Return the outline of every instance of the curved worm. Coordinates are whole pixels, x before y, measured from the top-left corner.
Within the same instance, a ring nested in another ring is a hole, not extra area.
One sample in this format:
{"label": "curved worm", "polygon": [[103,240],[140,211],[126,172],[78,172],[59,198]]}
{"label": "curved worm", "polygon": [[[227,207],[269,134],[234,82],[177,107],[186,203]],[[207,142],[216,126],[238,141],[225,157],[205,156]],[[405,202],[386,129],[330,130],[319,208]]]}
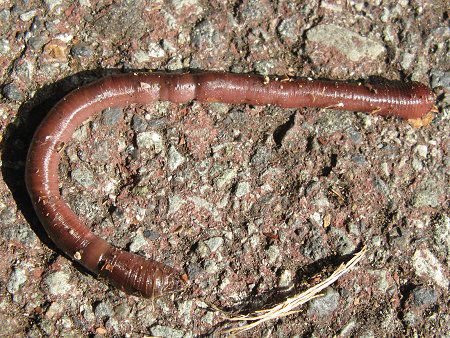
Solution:
{"label": "curved worm", "polygon": [[67,205],[62,198],[59,190],[58,169],[61,148],[69,141],[74,131],[88,118],[110,106],[124,106],[132,103],[145,104],[160,100],[183,103],[193,100],[204,102],[219,102],[232,104],[275,105],[288,108],[305,107],[317,107],[369,112],[381,115],[393,115],[405,118],[420,118],[431,110],[435,100],[434,95],[428,87],[419,83],[397,84],[366,84],[321,80],[293,79],[279,80],[262,76],[225,73],[175,74],[157,73],[140,73],[110,76],[73,91],[63,98],[49,113],[36,131],[29,150],[26,166],[26,184],[38,217],[50,237],[61,250],[96,275],[104,278],[124,291],[150,297],[180,288],[183,282],[179,271],[164,264],[116,248],[92,233],[84,223]]}

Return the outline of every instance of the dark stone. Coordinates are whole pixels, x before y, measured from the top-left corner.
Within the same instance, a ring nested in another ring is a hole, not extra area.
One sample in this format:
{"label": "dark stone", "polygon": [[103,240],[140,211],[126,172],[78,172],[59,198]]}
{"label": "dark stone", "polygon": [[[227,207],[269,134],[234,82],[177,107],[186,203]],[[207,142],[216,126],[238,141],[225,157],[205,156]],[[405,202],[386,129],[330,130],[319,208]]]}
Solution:
{"label": "dark stone", "polygon": [[141,117],[137,115],[134,115],[132,119],[132,124],[131,126],[134,131],[138,132],[142,132],[146,130],[148,125],[146,121]]}
{"label": "dark stone", "polygon": [[151,240],[157,240],[160,236],[161,235],[157,232],[149,229],[145,229],[143,232],[144,237],[145,237]]}
{"label": "dark stone", "polygon": [[84,43],[78,43],[71,48],[71,55],[75,57],[90,57],[92,54],[93,53],[91,47],[88,45]]}
{"label": "dark stone", "polygon": [[46,37],[42,36],[35,36],[37,37],[33,37],[28,40],[28,45],[34,50],[41,50],[47,41]]}
{"label": "dark stone", "polygon": [[419,288],[414,289],[412,293],[413,302],[415,306],[419,307],[426,306],[424,307],[429,306],[435,304],[437,300],[437,295],[435,291],[435,290],[429,288],[423,287],[417,287]]}
{"label": "dark stone", "polygon": [[188,275],[190,280],[194,280],[196,277],[197,276],[202,272],[202,268],[196,263],[193,263],[189,264],[186,270],[186,271]]}
{"label": "dark stone", "polygon": [[116,107],[112,107],[105,109],[102,113],[102,120],[104,124],[109,125],[113,125],[117,124],[122,117],[123,113],[123,109]]}
{"label": "dark stone", "polygon": [[7,84],[3,87],[3,95],[8,99],[14,101],[22,101],[23,99],[23,94],[20,90],[15,84],[11,83]]}

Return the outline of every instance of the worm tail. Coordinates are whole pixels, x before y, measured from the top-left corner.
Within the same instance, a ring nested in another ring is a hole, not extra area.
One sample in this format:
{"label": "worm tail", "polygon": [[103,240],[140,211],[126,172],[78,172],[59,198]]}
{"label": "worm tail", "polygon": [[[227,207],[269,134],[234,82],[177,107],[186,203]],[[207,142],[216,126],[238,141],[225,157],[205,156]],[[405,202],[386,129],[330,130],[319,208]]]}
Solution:
{"label": "worm tail", "polygon": [[124,291],[129,293],[142,295],[146,297],[152,297],[161,295],[182,288],[182,282],[179,272],[159,262],[150,259],[146,259],[138,255],[111,247],[99,263],[99,276],[106,279],[111,283]]}

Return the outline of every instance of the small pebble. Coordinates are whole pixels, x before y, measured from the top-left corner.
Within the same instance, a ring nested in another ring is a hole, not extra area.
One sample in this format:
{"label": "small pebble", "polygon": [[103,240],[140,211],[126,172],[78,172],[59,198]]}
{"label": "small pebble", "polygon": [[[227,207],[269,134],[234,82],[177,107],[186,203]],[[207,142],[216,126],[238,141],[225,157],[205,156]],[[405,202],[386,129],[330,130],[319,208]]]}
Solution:
{"label": "small pebble", "polygon": [[148,55],[152,58],[162,58],[165,56],[165,52],[163,48],[160,45],[160,44],[154,42],[150,42],[148,48]]}
{"label": "small pebble", "polygon": [[114,311],[118,317],[119,317],[126,320],[130,315],[131,310],[130,306],[126,303],[123,303],[115,307]]}
{"label": "small pebble", "polygon": [[202,269],[198,264],[194,263],[192,263],[187,267],[186,271],[188,275],[190,280],[191,280],[195,279],[198,275],[202,273]]}
{"label": "small pebble", "polygon": [[333,289],[329,287],[322,292],[324,293],[323,297],[316,298],[310,301],[307,312],[308,316],[313,317],[311,316],[316,316],[320,318],[328,317],[332,314],[334,310],[336,310],[339,305],[340,296],[338,292]]}
{"label": "small pebble", "polygon": [[91,7],[91,5],[90,0],[79,0],[80,5],[86,7]]}
{"label": "small pebble", "polygon": [[226,169],[221,176],[219,176],[216,180],[215,178],[215,183],[219,189],[222,189],[223,188],[232,182],[232,181],[237,175],[237,169],[233,169],[235,168],[231,169]]}
{"label": "small pebble", "polygon": [[73,289],[73,285],[70,282],[71,277],[70,274],[64,271],[58,271],[52,273],[45,277],[44,282],[47,285],[49,293],[54,296],[62,296],[67,294]]}
{"label": "small pebble", "polygon": [[149,58],[148,52],[140,50],[139,50],[135,52],[133,56],[135,62],[139,64],[140,63],[145,63],[150,61],[150,56]]}
{"label": "small pebble", "polygon": [[95,306],[94,313],[97,318],[103,318],[108,317],[108,318],[112,316],[114,312],[113,311],[111,304],[107,301],[101,301]]}
{"label": "small pebble", "polygon": [[221,237],[214,237],[205,241],[205,243],[212,253],[218,250],[222,245],[224,241],[225,240]]}
{"label": "small pebble", "polygon": [[44,2],[47,6],[50,11],[51,11],[62,3],[62,0],[44,0]]}
{"label": "small pebble", "polygon": [[0,222],[2,222],[2,224],[14,224],[16,220],[16,213],[14,208],[10,207],[7,207],[0,211]]}
{"label": "small pebble", "polygon": [[277,28],[277,30],[284,42],[291,44],[298,40],[299,38],[299,31],[300,29],[298,21],[294,18],[284,18],[280,23]]}
{"label": "small pebble", "polygon": [[434,207],[438,207],[440,204],[440,198],[444,188],[441,184],[436,181],[432,179],[428,179],[428,180],[421,182],[416,189],[413,194],[412,199],[412,205],[417,208],[425,207],[427,206]]}
{"label": "small pebble", "polygon": [[92,48],[88,45],[84,43],[77,43],[72,47],[70,52],[73,57],[86,58],[90,57],[93,53]]}
{"label": "small pebble", "polygon": [[184,318],[184,323],[187,325],[191,320],[191,313],[193,305],[193,301],[189,299],[183,302],[178,305],[178,309],[180,317]]}
{"label": "small pebble", "polygon": [[44,36],[35,36],[37,37],[33,37],[28,40],[28,44],[31,48],[33,50],[38,51],[42,49],[44,45],[48,42],[47,38]]}
{"label": "small pebble", "polygon": [[92,306],[88,305],[83,305],[80,307],[80,311],[82,315],[82,318],[87,322],[92,324],[95,320],[95,315],[93,311]]}
{"label": "small pebble", "polygon": [[157,240],[160,236],[161,235],[157,232],[149,229],[145,229],[143,232],[144,237],[149,239],[152,240]]}
{"label": "small pebble", "polygon": [[[11,241],[18,241],[22,244],[31,247],[38,243],[38,238],[28,224],[21,223],[17,223],[12,226],[5,227],[4,230],[5,238]],[[1,222],[1,217],[0,220]]]}
{"label": "small pebble", "polygon": [[248,192],[249,194],[250,188],[250,183],[248,182],[239,182],[236,188],[235,196],[239,198],[245,196]]}
{"label": "small pebble", "polygon": [[428,278],[434,281],[436,284],[445,289],[449,288],[449,281],[445,275],[444,271],[442,266],[436,257],[432,254],[430,250],[426,249],[422,249],[415,252],[412,258],[412,263],[417,275]]}
{"label": "small pebble", "polygon": [[280,256],[280,251],[277,245],[271,245],[267,250],[268,262],[271,266],[272,265],[277,261]]}
{"label": "small pebble", "polygon": [[191,40],[194,47],[204,50],[212,50],[217,47],[220,42],[221,38],[221,34],[220,30],[217,30],[214,24],[207,20],[203,20],[198,23],[194,28],[191,34]]}
{"label": "small pebble", "polygon": [[443,71],[435,69],[430,72],[431,76],[431,84],[432,88],[442,87],[443,88],[450,89],[450,72],[448,71]]}
{"label": "small pebble", "polygon": [[279,282],[278,283],[279,287],[284,288],[290,287],[292,284],[292,277],[293,279],[292,272],[289,270],[283,270],[279,278]]}
{"label": "small pebble", "polygon": [[341,329],[339,333],[339,337],[352,337],[351,334],[357,323],[355,320],[351,320]]}
{"label": "small pebble", "polygon": [[389,285],[387,278],[387,272],[384,270],[371,270],[370,269],[369,274],[375,277],[375,282],[373,285],[376,290],[381,294],[385,294],[388,289]]}
{"label": "small pebble", "polygon": [[24,97],[22,91],[13,83],[9,83],[4,86],[2,92],[5,97],[10,100],[15,101],[22,101]]}
{"label": "small pebble", "polygon": [[138,252],[143,247],[148,244],[143,233],[144,232],[138,231],[132,241],[129,247],[130,251],[133,252]]}
{"label": "small pebble", "polygon": [[420,172],[423,168],[423,165],[421,160],[415,157],[412,160],[412,167],[416,172]]}
{"label": "small pebble", "polygon": [[205,271],[209,274],[215,274],[218,270],[219,268],[216,262],[212,260],[206,260],[204,264]]}
{"label": "small pebble", "polygon": [[151,119],[146,117],[147,123],[150,128],[156,129],[160,129],[165,128],[168,124],[168,123],[167,119],[163,118],[155,118]]}
{"label": "small pebble", "polygon": [[143,324],[147,326],[149,326],[155,323],[157,318],[155,314],[152,310],[147,307],[144,307],[143,309],[137,312],[136,318],[138,321],[138,322]]}
{"label": "small pebble", "polygon": [[335,227],[330,227],[329,235],[332,238],[338,252],[343,255],[351,254],[355,250],[356,246],[345,231],[342,229]]}
{"label": "small pebble", "polygon": [[168,326],[156,325],[152,327],[151,327],[150,331],[153,336],[168,338],[181,338],[184,336],[184,332],[178,329],[172,328]]}
{"label": "small pebble", "polygon": [[176,170],[177,168],[185,162],[185,158],[180,154],[174,146],[170,146],[168,153],[168,162],[169,170],[172,171]]}
{"label": "small pebble", "polygon": [[110,107],[102,111],[102,120],[104,124],[111,126],[116,125],[122,117],[123,115],[123,111],[121,108],[117,107]]}
{"label": "small pebble", "polygon": [[196,251],[200,257],[204,258],[208,256],[210,252],[208,249],[208,247],[205,243],[204,241],[200,241],[197,246]]}
{"label": "small pebble", "polygon": [[146,121],[141,117],[137,115],[133,115],[131,125],[131,127],[134,131],[139,132],[144,132],[147,128],[148,125]]}
{"label": "small pebble", "polygon": [[[6,23],[10,18],[10,12],[9,8],[4,8],[6,9],[0,10],[0,22],[2,21]],[[2,3],[4,2],[3,0]]]}
{"label": "small pebble", "polygon": [[110,330],[108,331],[119,332],[120,328],[119,327],[119,323],[117,319],[113,318],[109,318],[107,322],[105,324],[106,329]]}
{"label": "small pebble", "polygon": [[428,151],[428,147],[425,145],[417,145],[415,148],[415,152],[421,157],[423,158],[427,158]]}
{"label": "small pebble", "polygon": [[212,325],[214,320],[214,313],[210,311],[208,311],[201,319],[201,321],[209,325]]}
{"label": "small pebble", "polygon": [[384,45],[379,40],[372,40],[355,32],[350,29],[333,24],[320,24],[307,31],[307,40],[323,45],[327,47],[336,49],[351,61],[355,62],[359,62],[364,59],[375,60],[386,52]]}
{"label": "small pebble", "polygon": [[4,55],[8,53],[10,49],[10,45],[8,40],[4,39],[0,39],[0,55]]}
{"label": "small pebble", "polygon": [[36,14],[36,10],[30,10],[30,11],[20,14],[19,19],[25,22],[29,21],[34,18],[34,17]]}
{"label": "small pebble", "polygon": [[[443,213],[437,216],[434,227],[433,240],[435,245],[439,251],[444,253],[447,257],[450,253],[450,217],[446,214]],[[450,261],[448,264],[450,265]]]}
{"label": "small pebble", "polygon": [[177,212],[186,202],[183,198],[177,195],[174,195],[169,197],[169,204],[168,215],[170,215]]}
{"label": "small pebble", "polygon": [[27,278],[26,273],[24,269],[16,268],[12,271],[12,272],[6,286],[8,292],[12,294],[15,294],[27,280]]}
{"label": "small pebble", "polygon": [[401,59],[400,64],[403,69],[408,70],[414,61],[415,55],[407,52],[405,52],[401,57]]}
{"label": "small pebble", "polygon": [[62,303],[58,302],[52,302],[45,313],[45,317],[51,319],[58,315],[60,315],[64,309],[64,305]]}
{"label": "small pebble", "polygon": [[435,290],[425,287],[420,287],[415,289],[414,289],[412,293],[413,302],[417,307],[428,306],[435,304],[437,300],[437,295]]}
{"label": "small pebble", "polygon": [[409,327],[417,325],[418,318],[417,317],[413,312],[409,311],[407,311],[404,315],[403,320]]}
{"label": "small pebble", "polygon": [[138,134],[136,140],[136,141],[138,148],[152,149],[156,152],[154,153],[159,153],[163,150],[163,146],[162,137],[161,135],[155,132],[150,131],[148,132],[143,132]]}
{"label": "small pebble", "polygon": [[91,187],[95,183],[93,174],[91,171],[84,167],[80,166],[75,169],[71,172],[71,177],[77,182],[85,188]]}
{"label": "small pebble", "polygon": [[73,322],[71,318],[70,319],[68,315],[64,315],[58,320],[57,324],[61,327],[65,329],[69,329],[73,327]]}

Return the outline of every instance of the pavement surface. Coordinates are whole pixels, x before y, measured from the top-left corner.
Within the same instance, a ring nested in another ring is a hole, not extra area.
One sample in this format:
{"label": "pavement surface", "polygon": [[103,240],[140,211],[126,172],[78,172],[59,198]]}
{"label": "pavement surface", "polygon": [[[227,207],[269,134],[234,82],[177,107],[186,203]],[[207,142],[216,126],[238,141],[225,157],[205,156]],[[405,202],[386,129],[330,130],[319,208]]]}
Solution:
{"label": "pavement surface", "polygon": [[[312,1],[262,0],[218,1],[189,0],[145,1],[42,0],[16,1],[0,0],[0,116],[1,138],[0,221],[0,337],[139,337],[150,336],[173,337],[216,336],[229,325],[211,304],[230,311],[261,309],[325,278],[333,268],[364,246],[369,250],[366,258],[322,295],[291,316],[269,322],[239,336],[257,337],[406,336],[447,336],[450,331],[449,293],[450,255],[449,177],[450,173],[450,95],[448,5],[445,1],[334,0]],[[430,123],[419,128],[403,120],[322,109],[286,109],[238,105],[192,103],[180,105],[163,102],[143,106],[111,107],[81,126],[64,149],[60,169],[61,193],[74,211],[98,234],[120,247],[164,262],[188,273],[190,282],[184,291],[150,300],[127,295],[92,276],[62,254],[49,240],[33,212],[24,184],[25,155],[34,130],[51,107],[68,91],[108,74],[145,70],[179,71],[214,70],[271,75],[358,80],[373,77],[426,83],[436,92],[438,112]]]}

